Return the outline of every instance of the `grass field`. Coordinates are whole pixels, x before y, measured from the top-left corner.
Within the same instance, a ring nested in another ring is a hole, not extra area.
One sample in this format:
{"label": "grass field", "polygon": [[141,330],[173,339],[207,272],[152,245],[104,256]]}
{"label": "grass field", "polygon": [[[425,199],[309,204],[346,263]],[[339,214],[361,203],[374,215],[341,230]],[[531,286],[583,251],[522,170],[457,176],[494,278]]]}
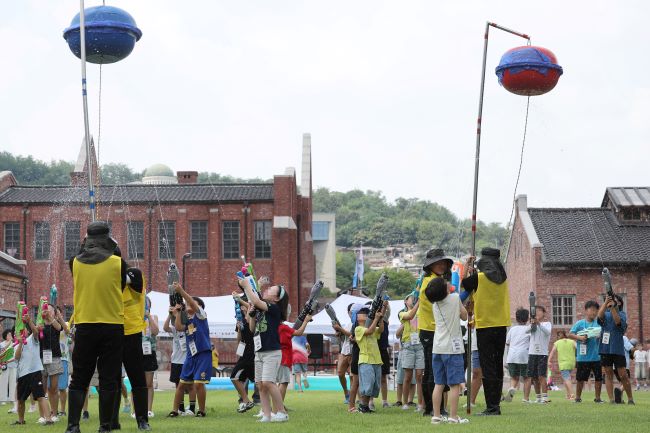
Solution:
{"label": "grass field", "polygon": [[[650,392],[640,392],[635,395],[637,406],[600,404],[593,404],[593,393],[584,393],[585,403],[577,404],[564,400],[562,392],[551,393],[552,404],[544,405],[526,405],[521,402],[521,393],[513,403],[504,403],[502,407],[503,415],[499,417],[470,417],[470,424],[461,426],[443,425],[434,426],[430,424],[430,419],[410,411],[406,413],[397,408],[378,409],[377,413],[368,415],[348,414],[342,400],[342,392],[316,391],[300,394],[289,391],[287,397],[290,419],[286,424],[258,424],[252,416],[256,409],[244,414],[237,414],[234,391],[209,391],[207,417],[202,419],[183,417],[166,420],[173,396],[171,392],[156,392],[154,404],[155,417],[150,421],[154,432],[246,432],[296,432],[305,433],[320,432],[333,433],[337,432],[354,433],[366,432],[381,433],[403,433],[439,430],[443,431],[460,430],[467,432],[497,433],[588,432],[627,433],[650,432]],[[62,433],[65,429],[65,418],[53,426],[40,426],[36,424],[37,414],[26,414],[27,426],[8,426],[17,416],[7,414],[8,406],[0,406],[0,432],[27,432],[54,431]],[[82,433],[96,432],[98,424],[96,397],[90,403],[91,420],[82,422]],[[122,432],[136,432],[135,421],[125,414],[121,414]]]}

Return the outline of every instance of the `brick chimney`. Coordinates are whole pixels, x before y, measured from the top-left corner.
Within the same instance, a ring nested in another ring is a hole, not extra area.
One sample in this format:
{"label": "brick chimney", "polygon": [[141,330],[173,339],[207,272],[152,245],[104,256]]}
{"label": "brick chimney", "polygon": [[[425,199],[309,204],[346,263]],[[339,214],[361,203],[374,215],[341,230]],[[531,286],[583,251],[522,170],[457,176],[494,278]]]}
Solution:
{"label": "brick chimney", "polygon": [[198,172],[196,171],[177,171],[177,175],[178,183],[181,184],[197,184],[198,182]]}

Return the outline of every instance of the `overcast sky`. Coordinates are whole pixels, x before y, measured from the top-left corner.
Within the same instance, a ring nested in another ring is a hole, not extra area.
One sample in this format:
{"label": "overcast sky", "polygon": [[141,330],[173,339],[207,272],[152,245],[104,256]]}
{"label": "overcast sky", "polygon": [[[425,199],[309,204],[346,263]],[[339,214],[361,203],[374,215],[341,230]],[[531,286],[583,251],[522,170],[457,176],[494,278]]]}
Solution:
{"label": "overcast sky", "polygon": [[[650,162],[649,1],[578,1],[335,1],[184,1],[142,0],[106,2],[130,11],[144,34],[127,60],[103,67],[100,163],[122,162],[139,171],[157,162],[178,170],[212,171],[235,176],[269,178],[289,166],[300,167],[302,132],[312,133],[314,185],[344,191],[354,188],[380,190],[389,198],[414,197],[439,202],[463,218],[471,215],[476,116],[485,21],[489,20],[531,35],[533,43],[553,50],[565,72],[556,88],[547,95],[531,98],[528,137],[519,191],[528,195],[530,207],[599,206],[607,186],[648,186]],[[0,149],[41,159],[76,160],[83,133],[79,60],[70,52],[61,34],[80,7],[77,0],[47,1],[1,2],[2,65],[0,69]],[[491,30],[485,96],[478,219],[507,222],[517,172],[527,98],[510,94],[499,86],[494,70],[503,52],[526,41],[501,31]],[[98,65],[87,65],[91,132],[98,134]],[[86,6],[97,6],[101,1],[87,1]]]}

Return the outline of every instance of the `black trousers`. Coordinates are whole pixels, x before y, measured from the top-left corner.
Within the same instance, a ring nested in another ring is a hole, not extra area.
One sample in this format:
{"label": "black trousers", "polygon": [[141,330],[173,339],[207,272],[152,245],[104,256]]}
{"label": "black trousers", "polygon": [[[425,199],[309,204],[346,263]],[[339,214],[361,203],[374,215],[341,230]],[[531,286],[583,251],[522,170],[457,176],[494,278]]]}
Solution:
{"label": "black trousers", "polygon": [[420,329],[419,334],[420,341],[423,346],[424,354],[424,369],[422,381],[422,385],[425,408],[424,407],[426,413],[430,413],[433,409],[432,402],[432,395],[434,384],[434,378],[432,364],[432,351],[435,331],[421,330]]}
{"label": "black trousers", "polygon": [[74,339],[74,349],[72,355],[72,362],[73,368],[70,386],[70,390],[87,391],[96,367],[99,377],[99,387],[101,391],[119,391],[120,389],[122,355],[123,351],[123,325],[103,324],[77,324]]}
{"label": "black trousers", "polygon": [[146,380],[145,376],[143,355],[142,348],[142,334],[138,333],[124,336],[122,362],[123,363],[132,388],[146,387]]}
{"label": "black trousers", "polygon": [[480,364],[482,370],[484,394],[488,410],[500,410],[500,403],[503,384],[503,360],[507,331],[507,327],[494,327],[492,328],[484,328],[476,330]]}

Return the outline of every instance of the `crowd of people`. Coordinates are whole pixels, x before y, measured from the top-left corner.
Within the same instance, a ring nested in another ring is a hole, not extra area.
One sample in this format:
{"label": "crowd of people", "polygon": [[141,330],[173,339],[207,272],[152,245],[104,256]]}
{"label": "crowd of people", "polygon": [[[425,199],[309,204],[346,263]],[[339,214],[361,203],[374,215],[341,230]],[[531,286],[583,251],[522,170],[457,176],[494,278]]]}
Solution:
{"label": "crowd of people", "polygon": [[[635,362],[636,389],[647,388],[648,356],[641,343],[626,338],[627,320],[620,295],[607,296],[601,306],[595,299],[584,303],[584,317],[570,328],[557,330],[557,339],[551,346],[552,326],[542,305],[533,312],[523,308],[516,309],[516,324],[511,324],[507,276],[497,249],[484,248],[478,261],[468,258],[460,289],[449,284],[453,260],[440,249],[427,251],[418,287],[404,299],[404,308],[398,313],[400,349],[396,367],[397,398],[393,406],[430,416],[432,424],[467,424],[469,420],[460,416],[459,403],[461,394],[468,393],[472,407],[482,386],[487,409],[477,415],[500,415],[502,402],[511,402],[522,386],[524,403],[549,404],[549,373],[554,367],[564,382],[566,398],[581,404],[584,387],[593,376],[596,403],[603,403],[601,388],[604,380],[608,401],[620,404],[625,393],[628,404],[634,404],[629,362]],[[154,373],[158,370],[157,353],[158,317],[152,314],[142,271],[126,263],[105,222],[90,223],[79,254],[70,260],[74,289],[74,313],[68,322],[58,307],[50,305],[42,313],[43,324],[39,326],[28,316],[23,317],[28,335],[24,340],[5,329],[0,346],[0,355],[15,347],[14,358],[3,364],[0,379],[0,402],[14,405],[8,412],[17,414],[16,426],[25,424],[25,412],[39,410],[39,423],[49,425],[67,416],[67,433],[80,432],[80,419],[88,419],[88,387],[97,387],[99,432],[121,429],[119,416],[122,399],[124,412],[131,413],[140,431],[151,431]],[[259,423],[289,421],[285,398],[292,375],[296,391],[308,388],[307,363],[310,347],[303,335],[311,315],[295,328],[284,324],[291,312],[288,292],[283,285],[271,285],[260,291],[250,278],[239,276],[240,292],[232,292],[237,304],[237,360],[230,378],[240,399],[236,411],[243,414],[260,404]],[[389,303],[350,304],[347,309],[352,326],[331,323],[340,341],[337,371],[349,413],[375,413],[381,394],[381,408],[388,408],[388,377],[391,372],[388,323]],[[172,336],[170,381],[175,385],[174,403],[167,417],[206,416],[206,388],[218,365],[218,352],[211,342],[204,301],[188,294],[177,281],[172,288],[183,299],[170,308],[162,330]],[[510,386],[504,393],[504,368],[509,372]],[[471,390],[464,386],[471,360]],[[127,376],[130,386],[130,400],[123,379]],[[574,394],[572,382],[573,369],[577,383]]]}

